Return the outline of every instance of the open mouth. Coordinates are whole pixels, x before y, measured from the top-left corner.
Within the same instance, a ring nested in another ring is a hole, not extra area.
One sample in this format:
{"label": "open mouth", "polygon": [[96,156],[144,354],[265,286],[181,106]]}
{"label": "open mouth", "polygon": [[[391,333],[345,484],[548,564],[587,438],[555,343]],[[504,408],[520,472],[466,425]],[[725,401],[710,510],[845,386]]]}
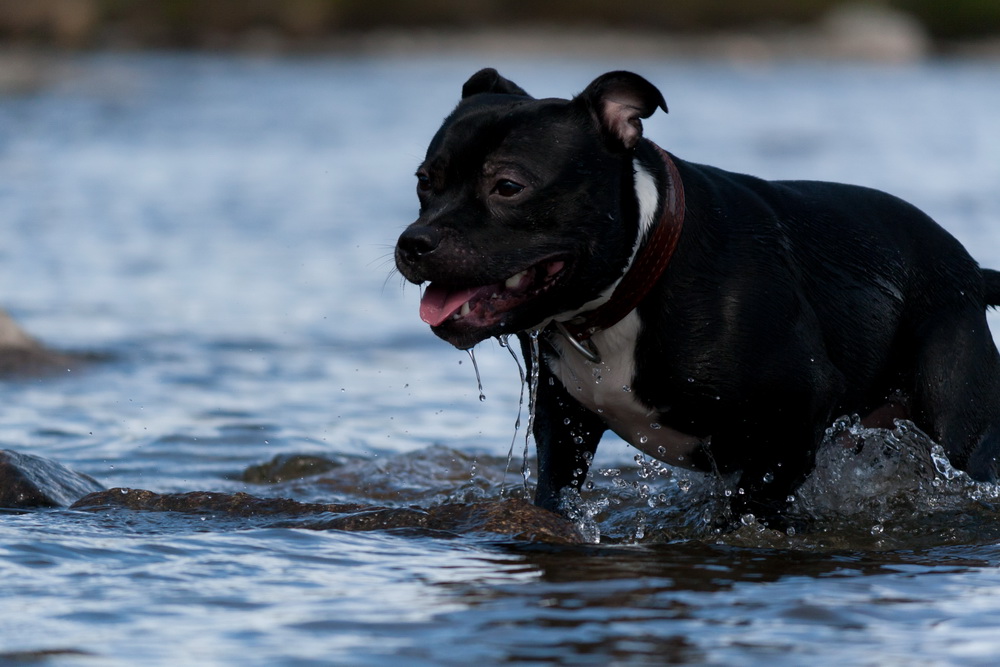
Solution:
{"label": "open mouth", "polygon": [[420,318],[434,328],[453,323],[476,328],[488,327],[501,322],[506,314],[548,290],[557,280],[565,265],[563,260],[544,260],[497,283],[468,288],[443,285],[433,282],[426,287],[420,305]]}

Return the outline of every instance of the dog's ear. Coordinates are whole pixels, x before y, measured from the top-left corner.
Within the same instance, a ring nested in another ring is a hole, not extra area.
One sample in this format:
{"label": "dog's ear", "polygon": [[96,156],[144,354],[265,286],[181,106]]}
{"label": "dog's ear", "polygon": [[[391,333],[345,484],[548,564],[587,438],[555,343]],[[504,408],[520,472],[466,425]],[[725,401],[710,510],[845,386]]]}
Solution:
{"label": "dog's ear", "polygon": [[516,84],[501,76],[494,68],[485,68],[472,75],[462,87],[462,100],[477,94],[485,93],[508,94],[512,95],[529,96],[524,90]]}
{"label": "dog's ear", "polygon": [[658,107],[667,113],[667,106],[660,91],[648,81],[639,75],[625,71],[615,71],[604,74],[593,81],[576,99],[588,105],[608,138],[615,143],[627,150],[635,147],[642,135],[642,126],[641,119],[650,117]]}

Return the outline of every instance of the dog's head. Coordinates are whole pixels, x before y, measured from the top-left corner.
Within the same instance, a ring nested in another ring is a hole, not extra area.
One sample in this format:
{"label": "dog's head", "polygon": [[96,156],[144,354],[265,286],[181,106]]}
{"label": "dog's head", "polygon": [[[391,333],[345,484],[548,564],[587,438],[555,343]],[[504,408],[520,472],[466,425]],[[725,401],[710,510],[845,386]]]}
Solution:
{"label": "dog's head", "polygon": [[404,277],[414,283],[427,283],[420,306],[421,318],[432,326],[434,333],[459,348],[468,348],[489,337],[538,328],[558,315],[575,311],[597,298],[622,275],[638,235],[632,152],[643,136],[641,119],[666,106],[659,91],[645,79],[628,72],[611,72],[596,79],[575,99],[535,99],[490,68],[473,75],[463,87],[461,101],[436,134],[416,175],[420,217],[401,234],[395,250],[396,265]]}

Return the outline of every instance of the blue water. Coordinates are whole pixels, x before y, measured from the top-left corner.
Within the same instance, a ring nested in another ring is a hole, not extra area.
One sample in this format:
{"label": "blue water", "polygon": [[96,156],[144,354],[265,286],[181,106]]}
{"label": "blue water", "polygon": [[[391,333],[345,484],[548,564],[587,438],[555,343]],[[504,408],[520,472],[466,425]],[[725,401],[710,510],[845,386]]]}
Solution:
{"label": "blue water", "polygon": [[[647,135],[683,158],[775,178],[820,178],[880,187],[920,205],[964,242],[982,264],[1000,268],[1000,78],[995,63],[947,62],[905,67],[808,64],[739,65],[652,61],[456,56],[286,58],[120,54],[48,59],[35,86],[0,93],[0,304],[47,345],[108,355],[107,361],[52,377],[0,382],[0,447],[50,457],[107,485],[158,491],[241,491],[313,501],[409,505],[498,498],[501,480],[517,491],[524,429],[515,433],[521,382],[507,351],[490,342],[476,350],[486,400],[481,402],[470,358],[435,339],[417,317],[418,292],[391,273],[394,238],[415,215],[412,174],[433,132],[473,70],[493,64],[535,95],[570,96],[606,69],[634,68],[660,86],[672,111],[645,122]],[[1000,647],[1000,538],[997,489],[969,485],[940,461],[925,474],[903,439],[892,465],[830,457],[802,499],[821,520],[814,535],[714,534],[698,522],[718,495],[698,478],[661,471],[618,441],[601,445],[591,495],[600,543],[561,548],[520,544],[499,536],[320,531],[217,516],[56,510],[0,514],[0,655],[61,665],[552,664],[993,664]],[[274,487],[239,482],[242,470],[281,454],[314,454],[352,461],[342,472]],[[504,479],[505,460],[513,440],[514,463]]]}

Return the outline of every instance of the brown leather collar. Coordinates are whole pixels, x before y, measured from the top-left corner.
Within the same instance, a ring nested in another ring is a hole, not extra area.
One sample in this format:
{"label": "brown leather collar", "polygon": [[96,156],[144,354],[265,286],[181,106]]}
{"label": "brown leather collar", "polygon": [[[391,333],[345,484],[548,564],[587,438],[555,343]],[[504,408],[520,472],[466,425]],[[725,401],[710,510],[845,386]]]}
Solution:
{"label": "brown leather collar", "polygon": [[678,170],[667,152],[654,144],[664,161],[668,176],[661,217],[645,243],[639,250],[633,262],[614,290],[609,300],[598,307],[566,322],[554,322],[557,329],[586,358],[595,363],[600,363],[600,354],[590,337],[613,326],[634,310],[661,277],[677,246],[683,225],[685,210],[684,189]]}

